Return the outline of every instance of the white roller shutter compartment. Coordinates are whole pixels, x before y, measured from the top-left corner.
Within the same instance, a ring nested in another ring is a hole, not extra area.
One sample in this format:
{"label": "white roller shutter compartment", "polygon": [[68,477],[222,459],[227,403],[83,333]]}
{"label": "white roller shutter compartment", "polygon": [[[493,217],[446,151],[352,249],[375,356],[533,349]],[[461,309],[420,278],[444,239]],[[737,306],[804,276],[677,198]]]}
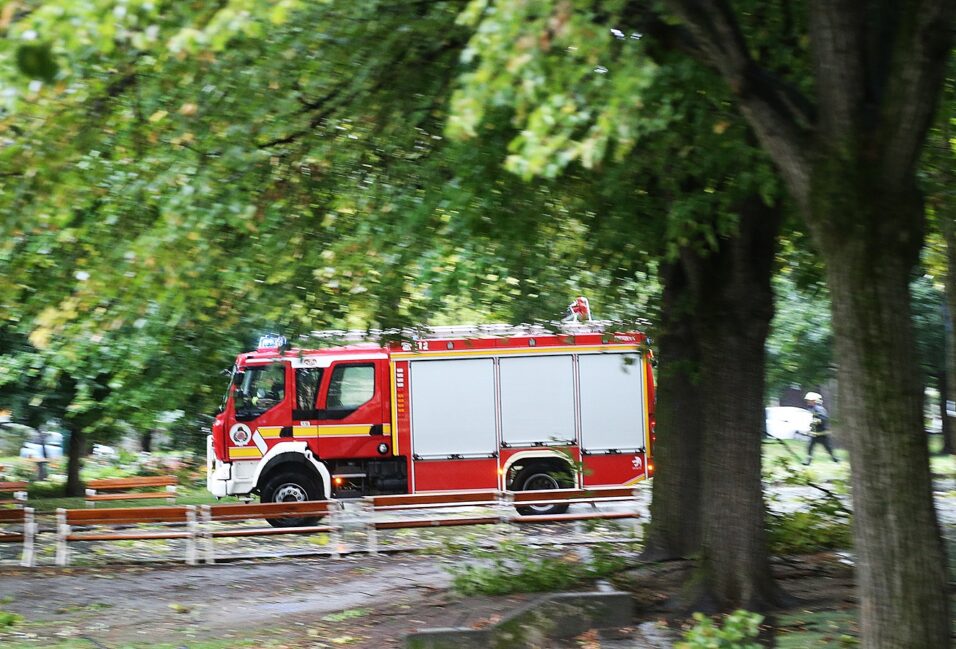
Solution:
{"label": "white roller shutter compartment", "polygon": [[487,456],[496,452],[494,364],[492,359],[443,360],[411,361],[410,366],[411,412],[414,455],[424,458],[455,455],[470,456]]}
{"label": "white roller shutter compartment", "polygon": [[575,440],[574,415],[574,383],[572,355],[550,356],[509,357],[500,359],[501,406],[502,414],[502,441],[510,446],[529,445],[535,443],[569,442]]}
{"label": "white roller shutter compartment", "polygon": [[583,355],[579,357],[582,446],[585,451],[634,450],[644,448],[644,409],[642,363],[638,353]]}

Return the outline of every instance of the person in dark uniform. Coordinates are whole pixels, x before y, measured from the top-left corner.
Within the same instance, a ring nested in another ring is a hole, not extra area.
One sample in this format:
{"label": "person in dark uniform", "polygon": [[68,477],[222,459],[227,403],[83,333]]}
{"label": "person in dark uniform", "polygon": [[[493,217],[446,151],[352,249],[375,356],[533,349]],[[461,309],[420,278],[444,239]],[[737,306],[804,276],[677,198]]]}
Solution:
{"label": "person in dark uniform", "polygon": [[830,433],[829,416],[822,404],[822,396],[815,392],[808,392],[805,396],[806,407],[812,415],[810,434],[810,440],[807,451],[807,456],[803,464],[810,465],[812,461],[812,457],[815,446],[819,444],[823,446],[829,454],[833,462],[840,462],[834,453]]}

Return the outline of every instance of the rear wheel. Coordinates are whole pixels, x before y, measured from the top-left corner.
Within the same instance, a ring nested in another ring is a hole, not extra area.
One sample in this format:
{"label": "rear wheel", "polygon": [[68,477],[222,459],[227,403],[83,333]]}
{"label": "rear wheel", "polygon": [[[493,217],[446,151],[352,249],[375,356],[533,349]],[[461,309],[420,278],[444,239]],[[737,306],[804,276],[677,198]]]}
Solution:
{"label": "rear wheel", "polygon": [[[571,486],[571,481],[567,473],[548,466],[534,465],[522,469],[515,477],[513,483],[513,488],[518,491],[534,491],[555,490]],[[536,505],[516,507],[517,512],[522,515],[548,515],[565,513],[568,509],[568,504],[555,504],[553,505]]]}
{"label": "rear wheel", "polygon": [[[284,471],[269,478],[266,482],[261,492],[261,502],[301,502],[321,499],[321,486],[311,477],[300,471]],[[319,517],[299,517],[297,518],[288,518],[266,519],[272,527],[293,527],[314,525],[319,521]]]}

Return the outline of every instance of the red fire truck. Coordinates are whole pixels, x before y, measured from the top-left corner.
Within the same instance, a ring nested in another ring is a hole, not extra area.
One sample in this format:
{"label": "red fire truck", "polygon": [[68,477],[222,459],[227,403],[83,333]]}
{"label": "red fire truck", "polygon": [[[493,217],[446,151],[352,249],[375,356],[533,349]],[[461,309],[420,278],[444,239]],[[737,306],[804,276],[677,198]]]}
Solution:
{"label": "red fire truck", "polygon": [[654,388],[647,341],[641,332],[611,333],[597,323],[559,324],[554,332],[541,327],[437,327],[415,332],[414,339],[382,345],[363,343],[316,349],[290,349],[280,337],[264,338],[256,351],[237,356],[231,383],[207,443],[207,486],[215,496],[259,494],[263,503],[379,494],[478,489],[534,490],[636,483],[653,475]]}

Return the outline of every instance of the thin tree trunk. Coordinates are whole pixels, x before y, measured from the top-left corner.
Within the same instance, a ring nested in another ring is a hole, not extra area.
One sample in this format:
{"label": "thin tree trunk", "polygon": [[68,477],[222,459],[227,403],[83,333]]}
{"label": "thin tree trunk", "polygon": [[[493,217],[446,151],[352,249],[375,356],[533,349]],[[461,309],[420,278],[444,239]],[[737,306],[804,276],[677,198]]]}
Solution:
{"label": "thin tree trunk", "polygon": [[700,457],[702,440],[698,345],[691,322],[694,315],[693,298],[688,289],[686,274],[681,263],[669,263],[661,271],[663,291],[660,329],[657,338],[657,353],[660,363],[656,410],[655,476],[651,507],[651,518],[642,558],[651,561],[691,557],[700,550]]}
{"label": "thin tree trunk", "polygon": [[68,453],[66,496],[83,496],[85,493],[83,484],[81,480],[80,475],[85,439],[82,429],[83,428],[76,426],[71,431]]}
{"label": "thin tree trunk", "polygon": [[841,425],[851,453],[854,514],[854,536],[865,646],[922,649],[950,646],[950,621],[948,609],[946,563],[932,498],[928,451],[922,419],[923,398],[910,311],[909,278],[922,241],[922,204],[914,187],[908,191],[886,187],[853,186],[853,171],[863,165],[852,163],[842,170],[829,168],[816,179],[814,214],[822,217],[816,225],[831,228],[826,237],[818,237],[825,256],[831,296],[841,404]]}

